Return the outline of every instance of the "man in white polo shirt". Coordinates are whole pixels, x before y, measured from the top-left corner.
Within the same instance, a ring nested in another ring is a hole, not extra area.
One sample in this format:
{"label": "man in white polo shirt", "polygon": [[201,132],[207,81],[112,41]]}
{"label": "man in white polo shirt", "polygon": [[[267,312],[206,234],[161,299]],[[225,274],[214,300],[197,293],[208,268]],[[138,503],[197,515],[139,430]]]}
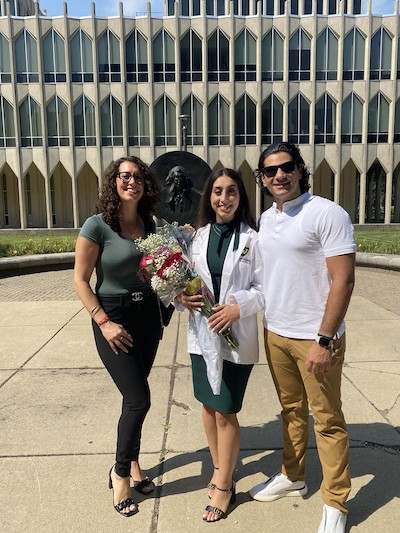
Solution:
{"label": "man in white polo shirt", "polygon": [[323,514],[318,533],[344,533],[347,515],[346,501],[351,487],[349,468],[349,443],[345,420],[341,408],[341,378],[345,347],[344,318],[354,286],[355,246],[353,226],[347,213],[338,205],[327,199],[309,194],[309,172],[297,147],[289,143],[283,142],[270,145],[261,155],[256,173],[258,183],[266,194],[273,196],[274,204],[260,218],[259,238],[264,267],[265,317],[265,347],[270,368],[282,408],[284,452],[281,472],[251,489],[250,496],[259,501],[272,501],[285,496],[304,496],[308,491],[305,481],[305,459],[309,433],[309,407],[313,416],[317,447],[323,473],[321,492],[324,503]]}

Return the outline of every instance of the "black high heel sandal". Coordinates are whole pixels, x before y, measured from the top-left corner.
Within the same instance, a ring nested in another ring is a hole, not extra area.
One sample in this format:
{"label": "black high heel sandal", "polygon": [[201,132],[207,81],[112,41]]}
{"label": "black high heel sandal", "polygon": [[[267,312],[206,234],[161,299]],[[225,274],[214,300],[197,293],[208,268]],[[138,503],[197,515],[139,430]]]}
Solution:
{"label": "black high heel sandal", "polygon": [[[128,517],[129,517],[137,513],[139,510],[137,503],[131,498],[128,498],[117,504],[113,506],[117,512],[123,516]],[[113,489],[113,484],[112,480],[111,475],[112,472],[115,467],[115,465],[110,469],[109,476],[109,489]],[[135,509],[128,511],[130,512],[122,512],[127,508],[128,508],[133,505]]]}
{"label": "black high heel sandal", "polygon": [[[210,512],[215,514],[219,517],[213,520],[208,520],[203,517],[203,521],[207,522],[212,523],[216,522],[222,519],[226,519],[228,515],[226,511],[221,510],[220,508],[209,505],[205,508],[205,512]],[[233,481],[232,487],[229,489],[222,489],[215,485],[215,489],[224,492],[231,492],[231,497],[228,505],[235,503],[236,499],[236,485]]]}
{"label": "black high heel sandal", "polygon": [[150,477],[146,477],[145,479],[141,481],[137,481],[133,480],[133,486],[136,491],[144,495],[148,495],[154,491],[155,487],[155,485],[153,481],[148,478]]}
{"label": "black high heel sandal", "polygon": [[[216,489],[216,484],[211,482],[209,482],[207,486],[208,492],[208,498],[210,499],[212,498],[212,494],[210,494],[210,491]],[[214,470],[218,470],[220,468],[218,467],[213,466]]]}

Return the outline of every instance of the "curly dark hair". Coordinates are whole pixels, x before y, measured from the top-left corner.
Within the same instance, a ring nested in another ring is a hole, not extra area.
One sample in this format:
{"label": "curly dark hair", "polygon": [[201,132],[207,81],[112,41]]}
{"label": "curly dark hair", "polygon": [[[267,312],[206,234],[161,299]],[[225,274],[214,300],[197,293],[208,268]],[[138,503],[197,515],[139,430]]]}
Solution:
{"label": "curly dark hair", "polygon": [[238,187],[240,198],[238,207],[235,215],[235,219],[238,223],[242,222],[254,229],[257,227],[254,215],[251,210],[247,193],[242,179],[239,173],[232,169],[226,168],[222,168],[213,172],[209,177],[205,183],[200,201],[196,227],[199,228],[216,221],[216,215],[211,205],[210,198],[214,183],[219,177],[225,175],[233,179],[236,183]]}
{"label": "curly dark hair", "polygon": [[138,211],[141,217],[145,219],[151,216],[154,212],[154,208],[160,199],[160,189],[148,165],[136,156],[129,156],[120,158],[112,162],[103,173],[99,197],[95,210],[96,214],[102,214],[105,222],[115,231],[120,232],[120,227],[118,213],[121,201],[117,191],[116,180],[120,165],[127,161],[137,165],[141,174],[144,178],[144,193],[138,204]]}
{"label": "curly dark hair", "polygon": [[265,149],[260,156],[257,169],[255,172],[256,182],[266,195],[273,196],[270,192],[263,184],[261,178],[261,171],[264,166],[265,159],[272,154],[281,152],[285,152],[291,155],[292,159],[296,164],[301,174],[301,177],[299,181],[300,189],[302,194],[306,192],[310,189],[309,179],[310,173],[301,155],[299,148],[292,144],[287,142],[280,142],[272,144]]}

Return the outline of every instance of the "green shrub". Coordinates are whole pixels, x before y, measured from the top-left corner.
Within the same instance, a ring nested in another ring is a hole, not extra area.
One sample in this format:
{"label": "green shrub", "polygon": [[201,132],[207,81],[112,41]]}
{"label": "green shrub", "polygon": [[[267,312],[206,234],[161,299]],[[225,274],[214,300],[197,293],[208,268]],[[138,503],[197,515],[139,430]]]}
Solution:
{"label": "green shrub", "polygon": [[0,257],[9,257],[25,255],[32,255],[54,253],[73,252],[75,248],[76,236],[70,236],[61,237],[57,236],[44,236],[22,237],[8,236],[6,237],[0,237]]}

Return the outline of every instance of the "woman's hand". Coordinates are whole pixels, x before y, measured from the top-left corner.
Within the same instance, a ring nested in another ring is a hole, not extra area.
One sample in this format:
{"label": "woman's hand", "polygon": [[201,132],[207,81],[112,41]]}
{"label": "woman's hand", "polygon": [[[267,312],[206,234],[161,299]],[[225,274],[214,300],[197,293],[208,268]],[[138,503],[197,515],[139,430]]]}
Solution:
{"label": "woman's hand", "polygon": [[219,333],[221,333],[227,330],[231,327],[234,322],[240,318],[240,306],[237,304],[230,305],[226,304],[218,305],[213,307],[214,314],[207,320],[212,331]]}
{"label": "woman's hand", "polygon": [[198,294],[189,296],[185,291],[183,291],[175,297],[175,300],[185,307],[190,311],[196,310],[200,310],[204,305],[202,295]]}
{"label": "woman's hand", "polygon": [[111,348],[116,355],[118,355],[118,349],[122,350],[123,352],[128,353],[127,347],[132,347],[133,345],[131,336],[122,325],[116,323],[111,321],[108,321],[99,327],[103,335],[108,342]]}

